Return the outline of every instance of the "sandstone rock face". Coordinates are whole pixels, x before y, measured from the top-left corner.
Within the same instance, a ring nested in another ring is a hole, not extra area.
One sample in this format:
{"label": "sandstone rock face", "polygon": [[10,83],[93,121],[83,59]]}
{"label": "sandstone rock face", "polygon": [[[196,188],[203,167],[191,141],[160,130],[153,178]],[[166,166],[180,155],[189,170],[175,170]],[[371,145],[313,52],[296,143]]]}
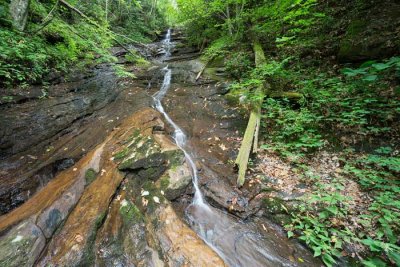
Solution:
{"label": "sandstone rock face", "polygon": [[106,140],[69,169],[62,172],[45,187],[23,205],[0,218],[0,266],[166,266],[224,266],[222,259],[201,240],[176,214],[168,200],[176,198],[185,191],[191,181],[190,170],[185,161],[184,153],[166,136],[161,134],[153,135],[153,129],[162,130],[164,126],[159,113],[150,108],[146,108],[126,119],[119,128],[110,133]]}
{"label": "sandstone rock face", "polygon": [[72,166],[86,154],[104,141],[113,129],[121,124],[123,119],[140,110],[151,105],[152,100],[141,87],[141,80],[135,80],[134,84],[125,85],[121,84],[110,66],[104,65],[98,65],[97,67],[66,78],[68,81],[52,84],[48,89],[49,97],[45,99],[39,99],[42,94],[42,86],[34,86],[27,88],[14,88],[7,92],[0,87],[0,94],[12,95],[16,103],[11,105],[0,103],[0,215],[9,212],[29,199],[62,171]]}
{"label": "sandstone rock face", "polygon": [[165,205],[158,208],[152,216],[152,217],[159,218],[160,223],[153,225],[155,234],[160,246],[168,260],[171,266],[225,266],[223,260],[209,247],[185,224],[181,220],[170,206]]}

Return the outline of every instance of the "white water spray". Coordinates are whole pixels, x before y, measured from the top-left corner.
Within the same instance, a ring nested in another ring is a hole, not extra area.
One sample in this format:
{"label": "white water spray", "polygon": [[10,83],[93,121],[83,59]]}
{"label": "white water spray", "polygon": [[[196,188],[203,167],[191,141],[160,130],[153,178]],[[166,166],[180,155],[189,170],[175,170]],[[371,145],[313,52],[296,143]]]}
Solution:
{"label": "white water spray", "polygon": [[173,45],[171,42],[171,29],[168,29],[168,30],[165,37],[163,41],[162,41],[164,49],[165,49],[165,53],[164,58],[167,58],[171,56],[171,49]]}

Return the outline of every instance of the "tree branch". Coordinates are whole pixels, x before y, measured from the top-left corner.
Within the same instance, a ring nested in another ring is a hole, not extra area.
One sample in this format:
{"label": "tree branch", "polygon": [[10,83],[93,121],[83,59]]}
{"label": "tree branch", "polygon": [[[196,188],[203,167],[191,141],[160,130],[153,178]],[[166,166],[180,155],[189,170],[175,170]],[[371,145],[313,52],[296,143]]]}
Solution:
{"label": "tree branch", "polygon": [[[91,24],[99,28],[103,28],[99,25],[78,9],[71,5],[67,2],[64,0],[59,0],[61,4],[73,11],[85,19]],[[108,31],[108,29],[105,29],[107,34],[119,45],[129,53],[134,56],[136,57],[136,55],[129,49],[117,39],[113,36],[112,36],[111,32]]]}
{"label": "tree branch", "polygon": [[[41,27],[32,33],[32,35],[35,35],[45,28],[54,18],[56,16],[52,16],[51,16],[54,11],[56,10],[59,4],[60,0],[57,0],[57,1],[51,10],[43,20]],[[52,17],[50,18],[49,18],[50,16]]]}

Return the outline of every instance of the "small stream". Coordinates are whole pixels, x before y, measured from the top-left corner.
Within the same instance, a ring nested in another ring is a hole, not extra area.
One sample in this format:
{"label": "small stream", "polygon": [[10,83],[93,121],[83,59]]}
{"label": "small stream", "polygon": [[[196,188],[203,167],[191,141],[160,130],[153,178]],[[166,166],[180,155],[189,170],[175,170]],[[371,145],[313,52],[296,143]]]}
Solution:
{"label": "small stream", "polygon": [[[192,171],[192,179],[195,192],[192,202],[185,211],[186,219],[190,225],[209,247],[213,249],[225,262],[228,266],[297,266],[293,262],[280,256],[280,248],[274,242],[273,238],[267,238],[266,235],[261,234],[259,229],[255,223],[243,223],[236,218],[222,211],[212,207],[205,200],[199,186],[199,179],[196,165],[187,143],[187,137],[181,128],[172,120],[163,107],[162,100],[167,93],[171,86],[172,72],[171,67],[167,65],[162,70],[164,74],[163,82],[159,91],[153,96],[155,108],[164,115],[165,119],[174,129],[173,138],[178,147],[183,151],[190,166]],[[167,60],[174,45],[171,41],[171,30],[168,31],[162,43],[165,50],[165,55],[162,59]]]}
{"label": "small stream", "polygon": [[[57,94],[47,100],[23,102],[9,112],[13,119],[27,111],[23,122],[33,130],[42,127],[42,121],[48,122],[45,133],[34,131],[27,136],[39,136],[44,139],[52,130],[61,132],[37,147],[17,154],[7,162],[18,162],[13,168],[0,171],[4,199],[28,201],[20,206],[2,203],[6,214],[0,217],[0,255],[0,266],[225,266],[294,266],[321,266],[303,246],[290,240],[272,223],[259,202],[250,202],[252,192],[234,189],[235,175],[228,161],[233,158],[237,147],[232,138],[237,138],[243,122],[235,107],[231,107],[223,96],[226,89],[223,78],[217,79],[206,73],[197,83],[195,77],[202,66],[197,50],[182,43],[178,46],[180,34],[169,29],[163,41],[152,44],[153,61],[162,68],[153,67],[142,72],[137,80],[124,84],[111,75],[102,75],[107,69],[98,71],[95,76],[85,77],[71,84],[61,84],[55,87]],[[165,174],[165,164],[171,164],[169,156],[178,154],[179,167],[168,167],[168,179],[185,183],[171,189],[173,194],[162,204],[159,200],[164,191],[149,190],[147,199],[138,191],[155,179],[161,183],[160,175],[141,177],[142,166],[120,170],[123,161],[114,158],[127,149],[128,153],[122,157],[140,164]],[[127,144],[128,136],[136,135],[136,129],[146,135],[150,130],[149,143],[140,142]],[[131,202],[142,208],[131,214],[121,209]],[[40,186],[35,184],[49,169],[55,173]],[[169,124],[176,147],[164,133],[165,123]],[[72,162],[73,167],[69,165],[54,172],[54,166],[65,161]],[[160,83],[150,96],[151,82],[160,78]],[[175,153],[157,152],[172,146]],[[37,123],[32,114],[40,114],[43,119]],[[261,195],[261,188],[255,188],[255,196]],[[192,179],[193,191],[187,188]],[[253,211],[261,211],[252,217]]]}

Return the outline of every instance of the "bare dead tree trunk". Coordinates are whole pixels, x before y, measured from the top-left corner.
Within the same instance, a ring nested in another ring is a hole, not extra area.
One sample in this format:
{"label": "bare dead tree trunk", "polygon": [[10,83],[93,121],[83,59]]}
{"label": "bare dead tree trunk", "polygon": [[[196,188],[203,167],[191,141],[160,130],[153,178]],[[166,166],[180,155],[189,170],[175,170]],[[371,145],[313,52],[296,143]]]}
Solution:
{"label": "bare dead tree trunk", "polygon": [[229,6],[227,6],[226,9],[227,18],[228,26],[229,33],[232,37],[233,33],[233,30],[232,23],[231,19]]}
{"label": "bare dead tree trunk", "polygon": [[105,19],[108,24],[108,0],[105,0]]}
{"label": "bare dead tree trunk", "polygon": [[[254,94],[258,96],[258,100],[254,104],[251,111],[248,123],[239,151],[238,155],[235,162],[239,169],[237,183],[239,187],[243,186],[247,169],[249,159],[251,152],[256,153],[258,150],[258,138],[260,129],[261,121],[261,111],[263,100],[265,96],[272,97],[281,97],[288,98],[299,99],[303,97],[300,93],[294,92],[271,92],[271,90],[266,90],[261,84],[256,90]],[[255,56],[255,61],[256,67],[260,67],[267,62],[263,49],[258,39],[255,39],[253,43],[253,48]]]}
{"label": "bare dead tree trunk", "polygon": [[[265,93],[261,84],[256,90],[256,95],[260,95],[260,99],[255,104],[252,108],[247,127],[239,151],[239,153],[235,162],[239,169],[237,183],[240,188],[245,182],[245,177],[247,169],[248,162],[251,152],[257,152],[258,148],[258,138],[259,130],[261,119],[261,108]],[[261,45],[257,39],[253,43],[253,48],[255,55],[255,62],[257,67],[262,65],[266,63],[265,55]]]}

